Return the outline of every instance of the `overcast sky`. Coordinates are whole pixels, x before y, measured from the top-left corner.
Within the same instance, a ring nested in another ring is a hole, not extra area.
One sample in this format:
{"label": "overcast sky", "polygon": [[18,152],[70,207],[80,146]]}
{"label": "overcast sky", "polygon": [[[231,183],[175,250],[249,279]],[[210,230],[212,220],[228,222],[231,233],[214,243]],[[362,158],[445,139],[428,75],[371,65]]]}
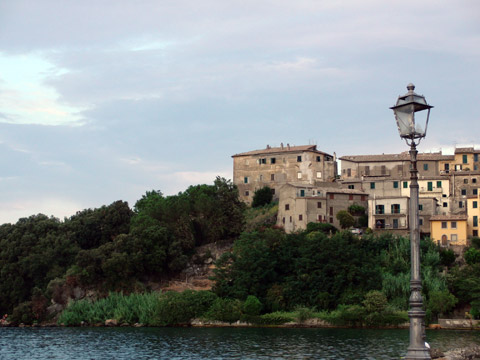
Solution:
{"label": "overcast sky", "polygon": [[203,0],[199,1],[169,0],[1,0],[0,5],[0,223],[16,222],[18,218],[38,213],[59,217],[70,216],[79,210],[107,205],[117,200],[127,200],[131,206],[148,190],[159,190],[168,195],[185,190],[189,185],[213,182],[216,175],[232,178],[232,154],[288,143],[292,145],[317,144],[319,150],[338,156],[360,154],[391,153],[408,150],[406,144],[400,140],[390,107],[412,81],[433,107],[427,137],[420,147],[420,151],[480,143],[480,2],[476,0],[443,1],[439,0],[330,0]]}

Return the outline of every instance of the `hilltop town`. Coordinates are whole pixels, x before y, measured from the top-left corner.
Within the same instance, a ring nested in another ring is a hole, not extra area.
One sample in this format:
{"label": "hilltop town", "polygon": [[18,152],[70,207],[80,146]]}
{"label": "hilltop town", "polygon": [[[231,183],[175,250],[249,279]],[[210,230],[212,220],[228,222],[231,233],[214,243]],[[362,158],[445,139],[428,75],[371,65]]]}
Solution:
{"label": "hilltop town", "polygon": [[[339,228],[338,212],[347,210],[354,204],[366,209],[369,228],[376,232],[388,231],[404,235],[409,232],[410,158],[409,153],[368,155],[347,155],[340,157],[341,167],[339,173],[336,154],[331,155],[317,149],[317,145],[292,146],[283,144],[279,147],[268,146],[264,149],[246,152],[233,155],[233,182],[238,186],[240,199],[250,204],[256,190],[266,186],[270,187],[275,198],[279,203],[277,224],[289,232],[306,229],[307,224],[311,222],[330,223]],[[419,154],[417,164],[419,180],[419,222],[421,234],[430,237],[441,246],[466,246],[469,238],[478,236],[479,196],[480,164],[479,159],[480,150],[469,147],[455,149],[454,155],[445,155],[440,152]]]}

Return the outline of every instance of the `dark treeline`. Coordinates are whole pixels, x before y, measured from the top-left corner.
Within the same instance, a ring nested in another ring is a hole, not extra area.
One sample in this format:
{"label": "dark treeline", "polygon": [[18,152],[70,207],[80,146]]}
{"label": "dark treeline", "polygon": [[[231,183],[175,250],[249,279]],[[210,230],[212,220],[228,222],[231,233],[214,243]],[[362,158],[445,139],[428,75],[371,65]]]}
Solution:
{"label": "dark treeline", "polygon": [[[19,305],[22,310],[40,308],[52,297],[60,302],[68,284],[100,288],[105,291],[131,288],[138,281],[142,282],[151,277],[159,278],[171,275],[183,269],[194,252],[195,246],[237,237],[244,227],[244,204],[239,201],[237,189],[231,182],[218,177],[212,185],[191,186],[186,191],[174,196],[164,196],[158,191],[147,192],[135,205],[132,211],[126,202],[121,201],[96,209],[88,209],[62,221],[42,214],[20,219],[16,224],[5,224],[0,227],[0,313],[10,313]],[[32,316],[39,319],[43,314],[33,311]]]}
{"label": "dark treeline", "polygon": [[[410,270],[410,246],[407,238],[385,234],[381,236],[367,235],[361,238],[346,231],[339,232],[330,224],[309,224],[306,231],[288,234],[274,225],[275,206],[269,205],[256,209],[248,208],[239,200],[237,188],[229,181],[218,177],[212,185],[192,186],[177,195],[164,197],[160,191],[148,191],[131,209],[126,202],[118,201],[100,208],[84,210],[62,221],[41,214],[21,219],[16,223],[0,225],[0,312],[11,314],[12,321],[31,322],[44,320],[50,300],[65,305],[74,288],[92,289],[106,296],[110,291],[141,292],[149,289],[143,284],[167,279],[185,269],[195,252],[197,246],[227,240],[234,241],[233,249],[216,261],[214,295],[234,304],[242,303],[253,296],[261,305],[262,313],[297,310],[301,307],[322,311],[341,310],[350,317],[349,311],[362,312],[376,304],[378,315],[408,309]],[[449,312],[456,306],[471,306],[471,316],[480,316],[480,252],[476,241],[465,257],[467,263],[459,267],[451,250],[440,249],[427,238],[421,241],[423,288],[428,320]],[[447,277],[442,274],[443,269],[449,269]]]}

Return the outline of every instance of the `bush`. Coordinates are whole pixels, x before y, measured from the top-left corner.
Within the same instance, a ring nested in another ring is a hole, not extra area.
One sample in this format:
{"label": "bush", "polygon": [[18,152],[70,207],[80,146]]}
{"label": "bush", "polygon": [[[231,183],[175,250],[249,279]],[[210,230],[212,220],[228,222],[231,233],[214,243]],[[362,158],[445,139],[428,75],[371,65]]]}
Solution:
{"label": "bush", "polygon": [[268,325],[279,325],[294,321],[296,316],[292,313],[280,312],[272,312],[274,313],[270,313],[262,315],[258,318],[258,322],[259,324]]}
{"label": "bush", "polygon": [[261,311],[263,306],[262,304],[257,297],[250,295],[249,295],[244,303],[242,307],[242,310],[245,315],[251,316],[255,316],[259,315]]}
{"label": "bush", "polygon": [[297,307],[295,311],[297,315],[296,317],[299,322],[302,323],[309,319],[313,318],[314,316],[314,312],[310,309],[306,307]]}
{"label": "bush", "polygon": [[32,303],[30,302],[23,302],[14,308],[11,316],[9,316],[9,321],[10,321],[15,325],[21,324],[22,323],[26,325],[32,325],[35,320],[35,316],[32,310]]}
{"label": "bush", "polygon": [[480,249],[480,238],[478,237],[472,237],[470,241],[471,241],[471,245],[476,249]]}
{"label": "bush", "polygon": [[480,250],[474,249],[476,248],[471,247],[465,252],[464,257],[465,260],[467,264],[471,265],[480,263]]}
{"label": "bush", "polygon": [[446,249],[440,248],[439,251],[441,264],[444,266],[445,266],[449,267],[454,264],[456,257],[454,251],[450,249]]}
{"label": "bush", "polygon": [[212,305],[209,310],[205,315],[209,319],[214,320],[231,323],[238,321],[241,318],[242,314],[241,310],[242,304],[239,300],[231,299],[217,298]]}
{"label": "bush", "polygon": [[363,304],[368,312],[371,313],[376,312],[380,313],[384,311],[388,303],[386,296],[380,291],[374,290],[372,290],[365,295],[365,299],[363,302]]}
{"label": "bush", "polygon": [[267,186],[264,187],[255,191],[253,198],[252,205],[253,208],[259,207],[270,204],[273,198],[273,194],[271,188]]}
{"label": "bush", "polygon": [[343,210],[340,210],[336,215],[337,220],[340,222],[340,225],[342,229],[346,229],[351,227],[355,224],[355,220],[353,216],[347,211]]}
{"label": "bush", "polygon": [[168,292],[162,295],[159,299],[157,311],[156,315],[157,319],[156,321],[158,325],[167,326],[189,323],[192,319],[203,315],[212,305],[217,298],[215,294],[209,291],[197,291],[187,290],[181,293],[173,292]]}
{"label": "bush", "polygon": [[446,314],[454,308],[458,301],[456,297],[447,290],[441,291],[434,291],[430,292],[428,302],[428,309],[435,315],[442,314]]}
{"label": "bush", "polygon": [[318,231],[322,232],[327,235],[334,234],[338,231],[336,227],[329,223],[317,223],[311,222],[307,224],[306,232],[308,233],[311,232]]}

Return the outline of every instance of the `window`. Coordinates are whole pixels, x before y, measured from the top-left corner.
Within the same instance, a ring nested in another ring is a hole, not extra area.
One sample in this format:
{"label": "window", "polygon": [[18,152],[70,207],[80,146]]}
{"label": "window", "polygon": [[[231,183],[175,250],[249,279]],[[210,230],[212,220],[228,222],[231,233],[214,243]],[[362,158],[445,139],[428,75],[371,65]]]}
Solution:
{"label": "window", "polygon": [[451,229],[457,229],[457,222],[456,221],[452,221],[451,224]]}
{"label": "window", "polygon": [[474,208],[478,208],[478,202],[477,201],[473,201],[472,207]]}
{"label": "window", "polygon": [[474,227],[478,227],[478,216],[473,216],[473,225]]}
{"label": "window", "polygon": [[285,224],[285,217],[282,218],[282,223]]}
{"label": "window", "polygon": [[248,177],[244,177],[244,182],[245,184],[249,183],[249,178]]}
{"label": "window", "polygon": [[330,217],[329,220],[329,222],[333,224],[333,217]]}
{"label": "window", "polygon": [[371,182],[370,185],[370,189],[375,189],[375,182]]}
{"label": "window", "polygon": [[317,208],[322,208],[322,203],[321,202],[317,202]]}
{"label": "window", "polygon": [[316,160],[317,162],[321,162],[321,156],[316,156]]}
{"label": "window", "polygon": [[398,181],[394,181],[393,184],[393,188],[396,189],[399,187],[399,182]]}
{"label": "window", "polygon": [[464,180],[464,184],[468,184],[468,180],[466,177]]}
{"label": "window", "polygon": [[437,181],[437,183],[436,187],[438,188],[442,188],[442,182],[441,181]]}
{"label": "window", "polygon": [[292,223],[292,216],[290,216],[289,221],[290,219],[290,223]]}
{"label": "window", "polygon": [[403,188],[408,188],[408,183],[409,182],[405,181],[403,183]]}
{"label": "window", "polygon": [[275,159],[274,157],[270,159],[270,163],[273,164],[277,163],[276,162],[276,157]]}
{"label": "window", "polygon": [[331,216],[333,215],[333,207],[330,207],[329,210],[330,217]]}
{"label": "window", "polygon": [[422,226],[423,224],[423,218],[419,218],[419,225]]}
{"label": "window", "polygon": [[370,170],[369,166],[365,166],[365,175],[368,175],[366,176],[370,175]]}
{"label": "window", "polygon": [[348,189],[354,189],[354,185],[348,185]]}
{"label": "window", "polygon": [[300,191],[300,197],[304,197],[305,195],[305,191],[306,190],[302,189]]}
{"label": "window", "polygon": [[426,163],[424,163],[423,166],[424,171],[428,171],[428,164]]}
{"label": "window", "polygon": [[375,213],[380,215],[383,214],[384,214],[384,205],[376,205],[376,210],[375,210],[376,212]]}
{"label": "window", "polygon": [[452,234],[451,237],[451,242],[456,242],[458,238],[457,235],[458,234]]}
{"label": "window", "polygon": [[351,177],[351,170],[349,167],[347,170],[347,177]]}
{"label": "window", "polygon": [[478,154],[474,154],[474,162],[478,162]]}
{"label": "window", "polygon": [[329,194],[329,198],[331,199],[334,199],[334,194]]}
{"label": "window", "polygon": [[475,187],[472,191],[473,195],[478,195],[478,189],[476,188]]}
{"label": "window", "polygon": [[419,204],[419,211],[422,211],[423,209],[423,204]]}
{"label": "window", "polygon": [[350,194],[349,196],[349,200],[353,200],[353,195]]}
{"label": "window", "polygon": [[461,191],[461,195],[466,195],[467,191],[466,189],[462,189]]}
{"label": "window", "polygon": [[476,184],[477,180],[476,178],[472,178],[472,183],[475,184]]}
{"label": "window", "polygon": [[289,204],[285,204],[285,210],[288,211],[289,209]]}
{"label": "window", "polygon": [[429,191],[433,191],[433,184],[432,182],[428,182],[427,185],[427,190]]}
{"label": "window", "polygon": [[459,201],[458,206],[459,208],[463,208],[463,202],[461,201]]}
{"label": "window", "polygon": [[473,235],[474,237],[478,237],[478,230],[473,230]]}
{"label": "window", "polygon": [[298,156],[297,157],[297,162],[302,162],[302,156],[300,155]]}
{"label": "window", "polygon": [[449,170],[449,164],[447,163],[445,164],[444,165],[444,169],[447,173]]}
{"label": "window", "polygon": [[361,195],[361,201],[366,201],[367,199],[366,195]]}
{"label": "window", "polygon": [[398,229],[399,226],[398,219],[394,218],[396,219],[393,219],[393,227],[394,229]]}
{"label": "window", "polygon": [[441,224],[441,228],[443,229],[447,229],[447,222],[445,221],[444,223],[442,220]]}
{"label": "window", "polygon": [[274,181],[275,179],[275,174],[271,174],[271,181]]}
{"label": "window", "polygon": [[258,160],[259,164],[266,164],[266,158],[262,158]]}
{"label": "window", "polygon": [[299,216],[299,221],[302,221],[303,220],[303,216],[301,213]]}
{"label": "window", "polygon": [[447,202],[443,202],[443,204],[442,204],[444,208],[448,207],[448,203]]}
{"label": "window", "polygon": [[247,191],[249,190],[245,191],[245,196],[249,196],[249,191]]}
{"label": "window", "polygon": [[273,188],[271,189],[272,195],[275,195],[275,189]]}
{"label": "window", "polygon": [[468,162],[468,160],[467,155],[463,155],[462,158],[462,160],[463,164],[467,164]]}
{"label": "window", "polygon": [[391,212],[392,214],[396,214],[400,213],[400,204],[392,204],[391,207]]}
{"label": "window", "polygon": [[322,173],[319,171],[317,171],[316,176],[318,178],[322,178]]}
{"label": "window", "polygon": [[303,173],[299,172],[297,174],[297,179],[302,179],[302,174]]}

